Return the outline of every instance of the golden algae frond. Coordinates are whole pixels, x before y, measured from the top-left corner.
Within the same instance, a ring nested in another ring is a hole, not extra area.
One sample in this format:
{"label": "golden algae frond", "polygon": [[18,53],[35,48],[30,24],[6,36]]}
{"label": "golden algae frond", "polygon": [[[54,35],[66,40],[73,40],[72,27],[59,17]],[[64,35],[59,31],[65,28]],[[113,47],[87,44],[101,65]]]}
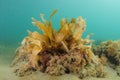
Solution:
{"label": "golden algae frond", "polygon": [[[92,35],[88,35],[84,40],[82,37],[82,35],[86,28],[86,24],[85,20],[81,17],[75,18],[77,19],[73,18],[69,21],[66,19],[61,19],[60,24],[60,28],[57,32],[52,26],[52,21],[48,21],[44,19],[44,15],[42,13],[41,17],[43,22],[37,20],[33,18],[32,19],[32,23],[36,26],[41,30],[43,31],[43,34],[41,34],[35,31],[33,32],[28,31],[29,35],[23,39],[22,43],[20,47],[17,51],[17,55],[18,54],[13,61],[13,66],[19,64],[21,67],[18,66],[16,73],[20,76],[24,76],[25,74],[26,73],[32,71],[32,72],[37,71],[39,71],[50,74],[51,75],[60,75],[68,73],[75,73],[80,75],[80,79],[81,78],[88,76],[98,76],[103,77],[104,75],[102,71],[101,67],[99,67],[100,63],[99,58],[95,56],[91,49],[91,45],[88,45],[93,41],[88,38]],[[57,11],[56,9],[50,16],[51,19],[55,14]],[[95,73],[90,73],[93,72]]]}

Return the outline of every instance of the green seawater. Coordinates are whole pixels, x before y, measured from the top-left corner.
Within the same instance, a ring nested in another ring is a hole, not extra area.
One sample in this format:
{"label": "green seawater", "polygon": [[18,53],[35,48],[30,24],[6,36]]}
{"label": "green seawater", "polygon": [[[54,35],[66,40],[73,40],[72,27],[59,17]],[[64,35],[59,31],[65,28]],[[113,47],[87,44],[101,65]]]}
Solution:
{"label": "green seawater", "polygon": [[75,17],[82,16],[85,20],[86,18],[87,28],[87,29],[83,36],[85,36],[90,33],[94,33],[94,37],[93,35],[92,39],[96,40],[100,40],[119,39],[120,37],[120,4],[120,0],[34,0],[0,0],[0,42],[5,43],[11,44],[18,43],[27,35],[27,32],[26,32],[28,29],[32,31],[38,30],[37,27],[34,27],[31,22],[31,17],[34,17],[40,20],[40,15],[38,14],[42,13],[45,14],[45,18],[49,20],[49,16],[54,9],[58,9],[58,10],[57,14],[53,17],[53,25],[55,29],[58,29],[59,27],[59,22],[61,18],[67,18],[69,19]]}
{"label": "green seawater", "polygon": [[80,16],[82,16],[86,21],[87,25],[86,30],[83,35],[84,38],[87,34],[94,33],[94,35],[90,38],[93,39],[97,42],[95,43],[107,40],[116,40],[120,39],[120,0],[0,0],[0,66],[4,64],[10,64],[11,61],[13,56],[14,56],[14,52],[17,47],[20,46],[20,42],[21,42],[23,38],[27,36],[27,30],[34,31],[39,31],[37,27],[33,26],[31,22],[32,22],[31,17],[33,17],[39,20],[41,20],[40,17],[40,13],[41,13],[45,14],[45,18],[48,20],[50,19],[49,16],[53,10],[58,9],[58,11],[52,19],[53,23],[53,27],[57,30],[58,30],[60,26],[59,23],[60,19],[65,18],[71,19],[72,18],[76,18]]}

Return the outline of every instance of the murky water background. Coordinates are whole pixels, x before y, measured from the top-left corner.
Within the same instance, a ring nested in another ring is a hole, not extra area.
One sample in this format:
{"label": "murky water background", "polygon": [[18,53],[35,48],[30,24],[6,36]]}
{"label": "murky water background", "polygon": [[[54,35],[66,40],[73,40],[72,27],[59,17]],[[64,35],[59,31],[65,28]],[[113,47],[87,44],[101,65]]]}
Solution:
{"label": "murky water background", "polygon": [[93,37],[91,38],[93,39],[97,42],[99,42],[105,40],[111,40],[109,39],[115,40],[120,39],[120,0],[0,0],[0,67],[7,64],[7,67],[10,63],[14,54],[15,49],[20,45],[20,43],[22,40],[27,34],[27,30],[35,31],[36,30],[38,31],[37,27],[34,27],[31,22],[31,17],[35,17],[36,19],[40,20],[40,13],[44,13],[45,14],[45,18],[49,20],[49,16],[54,9],[58,9],[58,13],[53,17],[53,25],[55,29],[59,29],[59,20],[62,18],[67,18],[69,19],[75,17],[82,16],[85,20],[86,18],[87,25],[87,29],[83,36],[84,38],[87,34],[94,33]]}
{"label": "murky water background", "polygon": [[87,25],[87,30],[84,35],[86,35],[90,33],[94,33],[94,35],[92,38],[96,40],[104,40],[115,39],[119,39],[120,37],[119,35],[120,31],[120,22],[119,24],[120,18],[120,4],[119,6],[120,1],[118,0],[77,0],[54,0],[48,0],[50,1],[42,0],[34,0],[36,1],[28,0],[18,0],[20,1],[12,0],[0,0],[0,42],[3,43],[11,43],[11,44],[20,42],[27,34],[26,30],[28,29],[32,31],[37,30],[37,28],[32,26],[31,21],[31,17],[34,17],[40,20],[39,15],[40,13],[44,13],[46,19],[49,19],[49,16],[54,9],[58,9],[58,13],[54,16],[53,21],[54,28],[57,29],[59,28],[59,20],[62,18],[66,18],[71,19],[69,18],[81,16],[86,19]]}

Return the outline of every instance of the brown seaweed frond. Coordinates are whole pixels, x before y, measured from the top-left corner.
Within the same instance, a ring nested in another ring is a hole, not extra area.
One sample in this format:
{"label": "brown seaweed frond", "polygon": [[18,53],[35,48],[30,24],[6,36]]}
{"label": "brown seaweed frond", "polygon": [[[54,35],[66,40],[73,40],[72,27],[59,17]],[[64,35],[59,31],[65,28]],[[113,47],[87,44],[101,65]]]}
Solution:
{"label": "brown seaweed frond", "polygon": [[[24,38],[21,44],[21,48],[19,48],[19,52],[16,53],[20,54],[24,54],[23,57],[19,56],[15,56],[21,59],[21,62],[24,58],[23,64],[20,64],[24,67],[18,67],[18,69],[17,73],[19,74],[23,73],[22,74],[28,70],[36,71],[37,70],[53,75],[61,75],[67,73],[77,73],[81,74],[81,71],[87,66],[92,64],[97,67],[100,63],[99,59],[94,54],[91,49],[91,46],[92,40],[90,40],[90,36],[92,35],[88,35],[84,40],[82,37],[82,35],[86,28],[86,23],[84,19],[81,18],[83,17],[78,17],[77,19],[73,18],[69,21],[66,19],[61,19],[60,24],[60,28],[58,31],[54,30],[53,25],[52,27],[52,22],[51,18],[54,16],[57,11],[56,9],[50,16],[50,21],[48,21],[44,18],[44,14],[41,14],[41,17],[42,21],[39,21],[34,18],[32,18],[32,23],[40,29],[43,33],[41,33],[41,34],[36,31],[32,32],[28,31],[28,36]],[[23,66],[25,65],[27,65],[27,66]],[[19,61],[18,63],[20,63]],[[16,62],[16,59],[15,60]]]}
{"label": "brown seaweed frond", "polygon": [[94,53],[98,55],[99,55],[99,56],[101,59],[101,63],[104,64],[105,64],[107,60],[109,66],[116,70],[118,75],[120,76],[119,74],[120,72],[120,40],[115,40],[117,41],[108,40],[110,41],[105,41],[101,43],[99,44],[101,45],[94,46],[93,49]]}
{"label": "brown seaweed frond", "polygon": [[106,57],[107,59],[108,57],[108,61],[112,62],[110,63],[117,65],[115,66],[120,65],[120,42],[119,44],[120,40],[114,41],[110,40],[108,41],[102,42],[101,44],[95,47],[93,47],[93,51],[96,53],[100,54],[101,55],[105,55]]}
{"label": "brown seaweed frond", "polygon": [[58,10],[56,9],[51,13],[50,18],[51,18],[56,14]]}

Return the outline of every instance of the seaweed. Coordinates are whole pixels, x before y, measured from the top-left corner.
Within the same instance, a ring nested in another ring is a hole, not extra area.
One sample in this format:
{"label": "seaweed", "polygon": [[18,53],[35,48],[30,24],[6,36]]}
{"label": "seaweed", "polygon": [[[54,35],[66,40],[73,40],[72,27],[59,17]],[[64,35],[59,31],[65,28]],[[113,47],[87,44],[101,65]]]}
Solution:
{"label": "seaweed", "polygon": [[[76,18],[72,18],[69,22],[67,19],[61,19],[60,24],[60,28],[57,32],[52,26],[52,19],[51,19],[55,14],[57,11],[56,9],[50,16],[50,21],[45,20],[44,15],[45,14],[41,14],[41,16],[42,22],[37,20],[34,18],[32,18],[32,21],[33,25],[37,26],[43,33],[41,33],[41,34],[36,31],[32,32],[28,31],[28,36],[24,38],[21,44],[20,48],[18,48],[16,54],[17,54],[13,60],[12,65],[13,66],[18,68],[15,69],[15,73],[20,76],[25,76],[25,73],[29,72],[40,71],[44,73],[47,73],[51,75],[61,75],[71,73],[75,73],[80,75],[80,79],[81,78],[88,76],[100,77],[104,77],[105,76],[99,59],[97,56],[95,56],[91,49],[91,45],[93,41],[94,40],[90,40],[90,36],[93,34],[88,35],[84,40],[82,37],[83,32],[86,30],[86,24],[85,20],[81,17]],[[81,77],[81,74],[82,75],[84,76]]]}
{"label": "seaweed", "polygon": [[100,44],[93,47],[93,52],[98,55],[99,55],[100,58],[101,56],[101,60],[104,65],[107,61],[109,65],[109,66],[116,70],[119,75],[120,71],[120,68],[119,70],[120,66],[120,40],[115,40],[117,41],[108,40],[110,41],[105,41],[101,43]]}

